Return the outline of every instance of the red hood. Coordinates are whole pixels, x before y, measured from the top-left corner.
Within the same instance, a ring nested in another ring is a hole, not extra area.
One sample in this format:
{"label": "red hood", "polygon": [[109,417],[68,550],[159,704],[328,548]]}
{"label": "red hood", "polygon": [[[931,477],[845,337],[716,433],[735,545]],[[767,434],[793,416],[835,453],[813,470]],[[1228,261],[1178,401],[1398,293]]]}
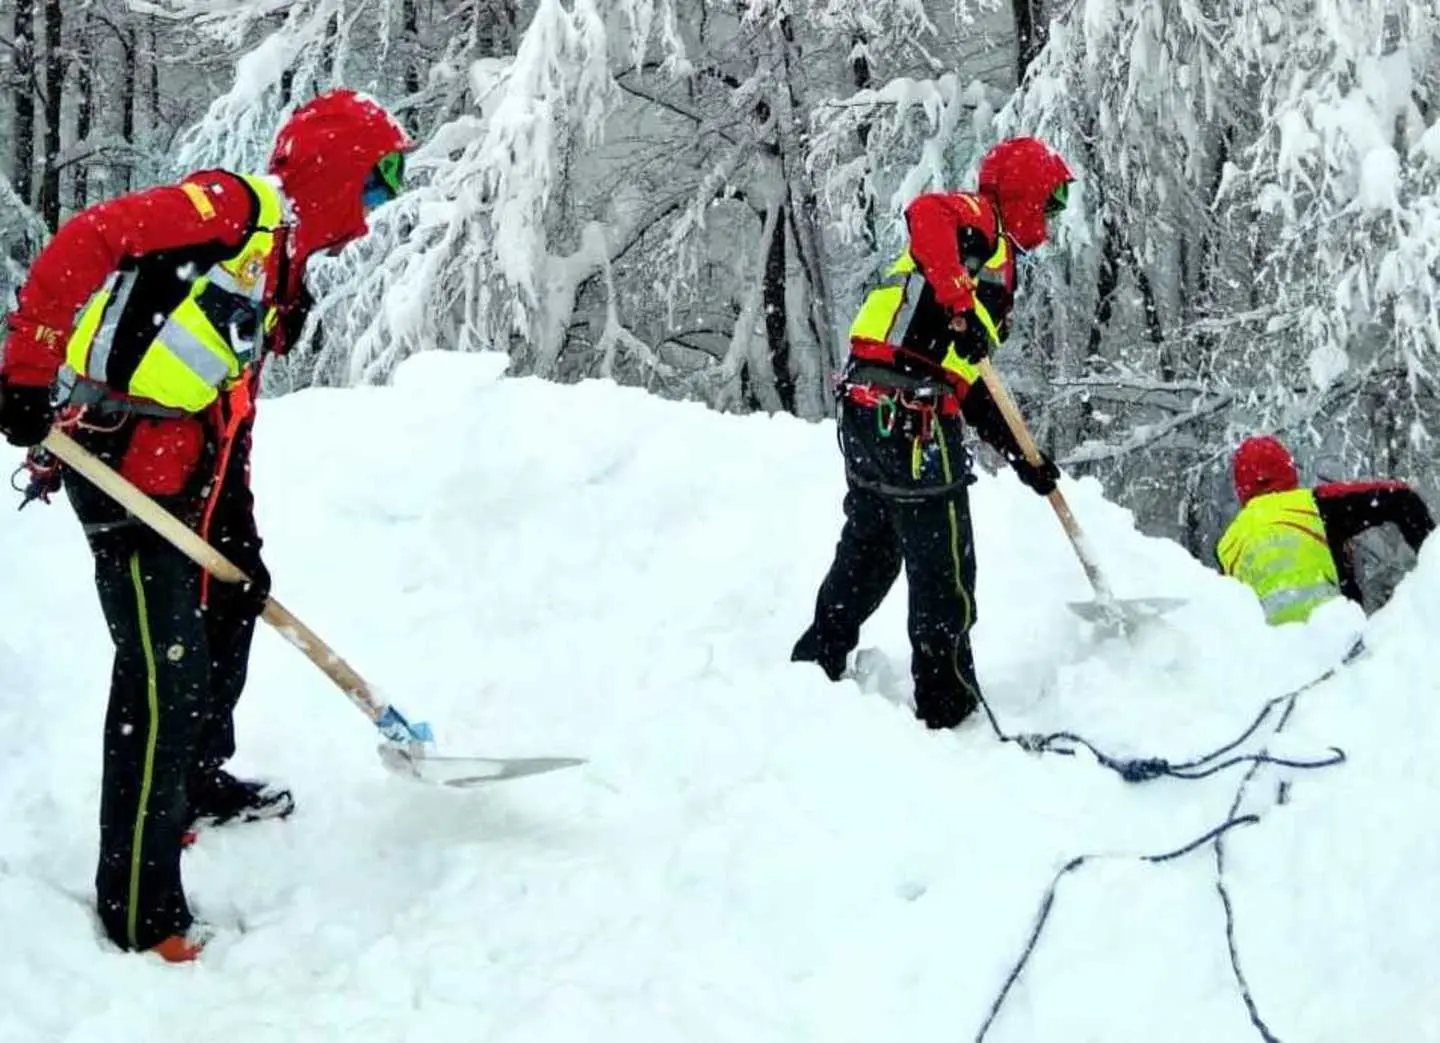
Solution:
{"label": "red hood", "polygon": [[1238,447],[1233,460],[1233,477],[1236,494],[1242,506],[1261,494],[1293,490],[1299,486],[1298,473],[1292,457],[1282,443],[1271,436],[1250,437]]}
{"label": "red hood", "polygon": [[1032,137],[1018,137],[1001,141],[985,155],[978,172],[978,188],[997,204],[1007,236],[1023,251],[1035,250],[1046,241],[1048,233],[1045,210],[1049,198],[1061,185],[1073,181],[1073,176],[1063,158],[1040,140]]}
{"label": "red hood", "polygon": [[368,233],[362,199],[364,181],[381,158],[390,152],[411,150],[414,144],[401,126],[380,105],[349,90],[335,90],[318,96],[297,109],[281,129],[270,159],[270,172],[279,178],[286,194],[293,205],[297,221],[293,245],[297,273],[314,253],[339,247]]}

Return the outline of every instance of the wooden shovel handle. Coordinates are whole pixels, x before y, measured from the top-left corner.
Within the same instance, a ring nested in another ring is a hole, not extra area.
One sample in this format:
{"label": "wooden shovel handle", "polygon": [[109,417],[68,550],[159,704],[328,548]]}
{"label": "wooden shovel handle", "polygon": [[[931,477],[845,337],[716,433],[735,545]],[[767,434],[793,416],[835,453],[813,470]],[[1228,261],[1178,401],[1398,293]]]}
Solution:
{"label": "wooden shovel handle", "polygon": [[[167,510],[59,429],[52,429],[43,442],[45,447],[67,465],[105,492],[215,578],[230,583],[250,582],[245,573]],[[387,709],[385,703],[375,695],[370,685],[311,629],[272,596],[267,601],[261,617],[324,672],[372,720],[378,719]]]}
{"label": "wooden shovel handle", "polygon": [[[1022,417],[1016,404],[987,357],[981,360],[978,367],[982,378],[1026,459],[1033,466],[1043,466],[1044,458]],[[1106,580],[1094,560],[1088,541],[1062,494],[1057,487],[1048,494],[1047,498],[1060,521],[1098,598],[1107,602],[1114,599]]]}

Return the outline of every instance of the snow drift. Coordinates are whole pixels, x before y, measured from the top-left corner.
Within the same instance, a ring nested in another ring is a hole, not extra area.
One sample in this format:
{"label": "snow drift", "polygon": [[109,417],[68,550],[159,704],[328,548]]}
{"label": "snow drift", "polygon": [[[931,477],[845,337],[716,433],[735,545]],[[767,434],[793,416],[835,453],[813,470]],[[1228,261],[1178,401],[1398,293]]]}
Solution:
{"label": "snow drift", "polygon": [[[239,769],[286,780],[300,803],[292,821],[207,833],[185,859],[195,909],[223,930],[200,964],[179,968],[113,951],[89,911],[109,648],[81,535],[64,503],[0,514],[0,938],[0,1040],[130,1040],[781,1041],[974,1038],[1024,949],[1055,873],[1080,854],[1101,855],[1065,876],[1033,953],[988,1029],[987,1040],[1223,1041],[1258,1038],[1232,966],[1211,844],[1159,865],[1131,857],[1177,850],[1228,819],[1246,767],[1200,779],[1127,783],[1086,756],[1038,756],[999,741],[978,716],[955,733],[926,733],[908,711],[902,589],[867,627],[862,677],[836,685],[788,658],[838,534],[842,478],[831,426],[769,416],[730,417],[595,381],[572,386],[498,378],[503,357],[425,353],[405,362],[389,387],[309,391],[262,403],[254,468],[275,591],[410,715],[434,721],[442,750],[500,756],[582,754],[586,767],[467,793],[428,790],[385,776],[373,756],[374,730],[290,646],[262,631],[240,717]],[[1316,771],[1260,766],[1236,806],[1261,818],[1224,839],[1235,948],[1259,1018],[1282,1040],[1440,1039],[1430,987],[1440,926],[1440,768],[1428,754],[1437,721],[1430,640],[1440,608],[1440,553],[1429,545],[1393,604],[1369,624],[1366,655],[1298,697],[1283,733],[1264,726],[1244,747],[1305,759],[1344,749],[1346,763]],[[1119,595],[1182,595],[1189,605],[1129,639],[1102,639],[1064,607],[1089,591],[1049,507],[1007,474],[982,477],[973,490],[979,560],[977,664],[993,710],[1007,732],[1076,731],[1115,756],[1195,757],[1235,739],[1268,701],[1333,667],[1365,622],[1349,605],[1333,606],[1305,628],[1268,629],[1250,593],[1198,565],[1173,543],[1145,538],[1090,480],[1065,486]]]}

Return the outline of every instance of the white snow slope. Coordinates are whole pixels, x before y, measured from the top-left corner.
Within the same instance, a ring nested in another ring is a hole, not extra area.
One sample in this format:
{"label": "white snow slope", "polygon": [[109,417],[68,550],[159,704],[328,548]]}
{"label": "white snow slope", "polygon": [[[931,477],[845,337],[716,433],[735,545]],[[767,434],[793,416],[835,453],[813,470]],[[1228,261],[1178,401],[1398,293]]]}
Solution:
{"label": "white snow slope", "polygon": [[[866,630],[867,679],[830,685],[816,669],[787,662],[838,534],[843,481],[831,425],[725,416],[594,381],[575,386],[499,378],[496,357],[432,354],[410,360],[391,387],[302,393],[262,405],[254,474],[276,593],[410,714],[434,722],[442,753],[587,756],[583,767],[468,792],[429,789],[383,773],[370,724],[293,648],[262,628],[240,717],[239,769],[290,782],[300,803],[291,821],[208,833],[184,858],[193,906],[224,931],[196,966],[118,953],[99,935],[89,907],[109,648],[80,531],[63,500],[0,517],[0,1042],[295,1041],[503,1043],[974,1040],[1026,943],[1054,874],[1078,854],[1103,854],[1064,876],[1038,945],[984,1038],[999,1041],[1222,1043],[1258,1039],[1232,969],[1212,846],[1158,865],[1130,857],[1176,850],[1227,819],[1246,767],[1194,781],[1126,782],[1088,756],[1038,756],[999,741],[978,717],[954,733],[927,733],[908,711],[903,582]],[[1440,614],[1440,551],[1430,545],[1393,604],[1369,623],[1366,656],[1300,697],[1280,736],[1273,715],[1243,748],[1309,760],[1340,746],[1349,761],[1323,770],[1260,767],[1239,808],[1262,817],[1225,838],[1225,883],[1235,908],[1234,943],[1260,1018],[1281,1041],[1440,1040],[1433,986],[1440,968],[1440,775],[1432,634]],[[1187,596],[1190,605],[1128,639],[1101,639],[1064,606],[1089,591],[1050,508],[1007,474],[974,486],[981,618],[975,637],[982,683],[1008,731],[1076,730],[1112,754],[1190,759],[1240,735],[1267,701],[1334,665],[1365,620],[1343,604],[1303,628],[1266,629],[1253,598],[1164,541],[1143,538],[1091,480],[1064,485],[1119,593]]]}

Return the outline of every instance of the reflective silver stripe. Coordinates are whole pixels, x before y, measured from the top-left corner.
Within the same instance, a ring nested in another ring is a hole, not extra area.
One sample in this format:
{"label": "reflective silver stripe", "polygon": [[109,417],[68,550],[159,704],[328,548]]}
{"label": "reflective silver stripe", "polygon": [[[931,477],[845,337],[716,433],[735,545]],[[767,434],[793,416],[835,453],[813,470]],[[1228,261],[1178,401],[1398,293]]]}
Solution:
{"label": "reflective silver stripe", "polygon": [[138,279],[136,271],[129,271],[124,273],[112,273],[105,282],[103,289],[111,293],[111,298],[106,307],[101,324],[91,344],[87,366],[87,375],[95,380],[106,381],[108,361],[112,351],[114,338],[118,324],[127,306],[129,297]]}
{"label": "reflective silver stripe", "polygon": [[129,516],[124,520],[118,521],[94,523],[82,525],[82,531],[86,534],[97,534],[131,527],[137,523],[133,516]]}
{"label": "reflective silver stripe", "polygon": [[1277,591],[1260,599],[1267,618],[1272,617],[1282,611],[1303,604],[1313,602],[1317,603],[1339,596],[1339,591],[1335,584],[1326,582],[1298,588],[1291,588]]}
{"label": "reflective silver stripe", "polygon": [[204,382],[212,387],[218,387],[228,378],[229,370],[227,363],[206,347],[199,338],[171,317],[162,328],[156,339]]}
{"label": "reflective silver stripe", "polygon": [[900,308],[896,311],[887,340],[891,343],[898,344],[903,342],[913,319],[924,291],[925,282],[918,272],[912,272],[906,276]]}
{"label": "reflective silver stripe", "polygon": [[65,363],[57,373],[56,384],[55,401],[61,406],[69,404],[76,388],[79,375],[69,363]]}
{"label": "reflective silver stripe", "polygon": [[217,263],[208,271],[206,276],[210,284],[226,292],[258,303],[264,301],[265,279],[263,273],[251,288],[247,289],[224,268]]}

